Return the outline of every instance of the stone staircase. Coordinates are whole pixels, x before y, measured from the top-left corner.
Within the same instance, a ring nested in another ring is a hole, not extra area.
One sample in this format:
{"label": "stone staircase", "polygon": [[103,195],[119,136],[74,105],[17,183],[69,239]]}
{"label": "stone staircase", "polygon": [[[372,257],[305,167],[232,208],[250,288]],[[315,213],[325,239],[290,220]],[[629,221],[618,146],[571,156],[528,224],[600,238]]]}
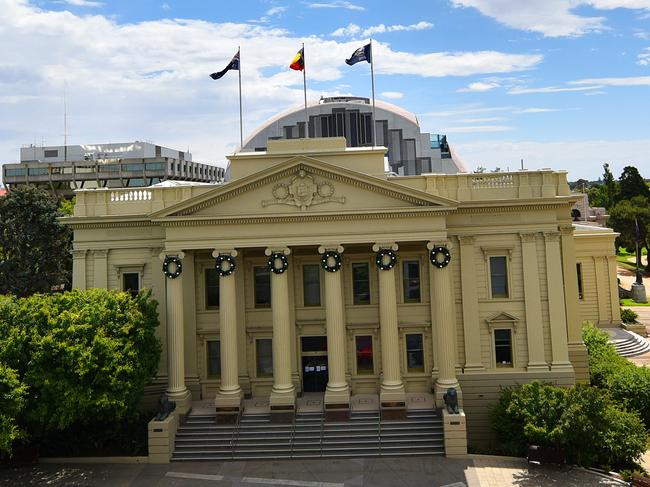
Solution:
{"label": "stone staircase", "polygon": [[610,342],[615,348],[618,354],[624,357],[634,357],[645,353],[650,352],[650,340],[630,331],[621,329],[606,329],[610,336]]}
{"label": "stone staircase", "polygon": [[349,422],[325,422],[322,413],[298,413],[293,423],[285,424],[271,423],[269,414],[248,414],[241,416],[239,423],[235,425],[216,425],[214,415],[190,415],[177,432],[174,451],[172,460],[177,461],[290,458],[350,457],[436,455],[444,455],[444,441],[441,414],[434,410],[409,411],[405,420],[397,421],[381,421],[378,412],[353,412]]}

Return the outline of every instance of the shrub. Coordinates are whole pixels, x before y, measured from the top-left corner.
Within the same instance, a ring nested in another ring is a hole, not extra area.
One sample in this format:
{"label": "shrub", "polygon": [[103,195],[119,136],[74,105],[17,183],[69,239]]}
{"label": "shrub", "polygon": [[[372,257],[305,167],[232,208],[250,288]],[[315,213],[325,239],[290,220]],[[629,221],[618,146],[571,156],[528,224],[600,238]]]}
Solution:
{"label": "shrub", "polygon": [[491,412],[491,424],[507,452],[525,453],[527,445],[534,444],[564,449],[568,462],[586,466],[597,465],[611,467],[628,466],[638,459],[646,447],[646,431],[637,413],[618,410],[606,391],[587,386],[564,388],[543,384],[536,382],[503,390],[499,402]]}
{"label": "shrub", "polygon": [[621,313],[621,320],[626,324],[632,324],[637,322],[638,314],[631,309],[627,308],[621,308],[620,315]]}
{"label": "shrub", "polygon": [[117,421],[135,413],[145,386],[155,374],[160,356],[160,345],[154,333],[158,325],[157,304],[148,293],[142,292],[134,299],[127,293],[95,289],[51,295],[36,295],[26,298],[7,298],[0,300],[0,360],[16,371],[17,376],[28,388],[25,406],[19,417],[32,441],[37,442],[48,433],[62,430],[76,423],[84,424],[98,419],[106,422]]}
{"label": "shrub", "polygon": [[645,424],[646,428],[650,428],[650,368],[639,367],[617,354],[613,346],[609,343],[607,334],[592,325],[588,325],[583,328],[583,339],[587,347],[589,356],[589,367],[592,385],[607,391],[615,402],[622,405],[626,408],[637,412]]}
{"label": "shrub", "polygon": [[25,397],[27,390],[26,386],[21,383],[15,370],[12,369],[0,362],[0,454],[3,453],[11,455],[13,442],[18,439],[23,437],[23,433],[19,428],[16,421],[17,417],[25,405]]}

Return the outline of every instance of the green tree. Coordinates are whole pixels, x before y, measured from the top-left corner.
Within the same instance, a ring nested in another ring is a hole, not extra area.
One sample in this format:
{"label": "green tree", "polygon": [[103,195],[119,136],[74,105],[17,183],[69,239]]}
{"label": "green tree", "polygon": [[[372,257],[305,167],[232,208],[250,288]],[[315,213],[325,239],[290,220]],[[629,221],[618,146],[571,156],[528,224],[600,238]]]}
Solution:
{"label": "green tree", "polygon": [[619,179],[619,190],[617,196],[617,201],[627,200],[639,196],[645,199],[647,205],[650,198],[650,190],[636,167],[632,166],[626,166],[623,171]]}
{"label": "green tree", "polygon": [[72,261],[71,253],[72,243],[72,231],[60,223],[57,218],[63,215],[59,210],[57,200],[44,191],[31,186],[24,186],[13,190],[0,200],[0,294],[14,294],[18,296],[49,292],[56,286],[69,286],[71,277]]}
{"label": "green tree", "polygon": [[617,240],[617,246],[622,246],[630,251],[634,251],[636,244],[636,228],[635,219],[638,223],[640,232],[640,246],[647,249],[650,247],[648,242],[649,238],[648,230],[650,227],[650,205],[645,197],[638,195],[627,199],[623,199],[610,209],[610,216],[609,223],[614,230],[620,234]]}
{"label": "green tree", "polygon": [[25,398],[27,391],[27,387],[19,380],[17,372],[0,361],[0,453],[5,453],[11,455],[13,442],[18,439],[22,438],[24,434],[19,428],[17,422],[17,417],[25,405]]}
{"label": "green tree", "polygon": [[612,207],[616,199],[616,195],[618,191],[617,182],[616,182],[612,173],[609,168],[609,164],[605,163],[603,166],[604,173],[603,174],[603,185],[606,198],[606,205],[603,205],[608,209]]}
{"label": "green tree", "polygon": [[128,293],[95,289],[86,291],[73,291],[59,294],[37,295],[25,298],[7,298],[0,301],[0,363],[5,363],[16,371],[18,378],[29,387],[25,406],[20,419],[32,441],[37,443],[44,435],[99,418],[103,421],[117,421],[135,413],[145,386],[156,373],[161,349],[154,332],[158,324],[157,303],[144,291],[133,299]]}

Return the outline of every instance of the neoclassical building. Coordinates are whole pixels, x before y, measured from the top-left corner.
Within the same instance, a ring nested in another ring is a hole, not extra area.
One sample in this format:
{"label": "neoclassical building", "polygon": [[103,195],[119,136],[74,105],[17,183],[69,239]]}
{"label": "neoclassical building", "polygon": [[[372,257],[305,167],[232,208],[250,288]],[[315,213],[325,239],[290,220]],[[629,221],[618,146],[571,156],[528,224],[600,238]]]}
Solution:
{"label": "neoclassical building", "polygon": [[78,191],[74,216],[66,220],[74,230],[74,286],[78,288],[150,289],[159,304],[163,353],[159,373],[148,392],[154,400],[164,391],[183,415],[199,400],[214,400],[218,422],[236,421],[244,398],[268,397],[271,416],[277,421],[292,421],[297,397],[306,392],[322,392],[326,420],[347,420],[352,397],[376,394],[383,419],[402,419],[408,393],[433,393],[438,408],[447,389],[457,389],[470,443],[489,439],[488,407],[497,400],[501,387],[538,379],[566,386],[588,378],[586,349],[581,339],[581,325],[586,319],[607,327],[620,324],[612,230],[572,224],[570,211],[577,198],[570,194],[565,172],[548,170],[481,174],[464,173],[399,176],[384,172],[384,147],[347,147],[343,137],[308,139],[269,140],[266,151],[243,152],[230,156],[230,182],[216,185],[174,185],[136,189]]}

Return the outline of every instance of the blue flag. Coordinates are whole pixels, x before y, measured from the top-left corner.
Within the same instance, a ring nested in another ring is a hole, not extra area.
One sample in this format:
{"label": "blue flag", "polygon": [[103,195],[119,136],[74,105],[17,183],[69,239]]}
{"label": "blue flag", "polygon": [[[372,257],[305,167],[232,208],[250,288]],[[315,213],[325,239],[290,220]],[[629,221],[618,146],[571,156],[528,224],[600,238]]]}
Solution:
{"label": "blue flag", "polygon": [[346,64],[353,65],[359,62],[363,61],[367,61],[368,63],[372,63],[371,43],[356,49],[350,58],[345,60]]}
{"label": "blue flag", "polygon": [[224,76],[229,70],[240,70],[240,56],[238,51],[233,57],[229,64],[222,70],[218,72],[210,74],[210,76],[213,80],[217,80]]}

